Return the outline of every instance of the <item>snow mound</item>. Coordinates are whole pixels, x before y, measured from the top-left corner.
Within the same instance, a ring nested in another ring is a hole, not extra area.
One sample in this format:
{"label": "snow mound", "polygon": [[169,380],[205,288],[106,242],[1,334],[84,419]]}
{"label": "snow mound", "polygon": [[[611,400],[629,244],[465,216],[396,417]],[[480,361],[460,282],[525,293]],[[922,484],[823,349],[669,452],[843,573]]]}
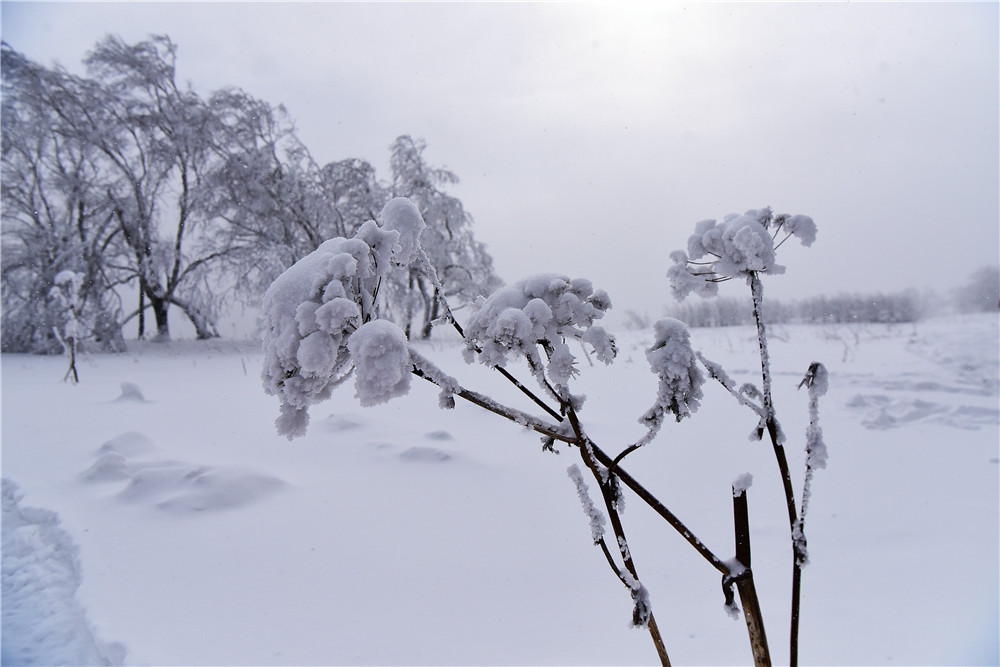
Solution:
{"label": "snow mound", "polygon": [[190,513],[216,511],[244,506],[258,501],[284,487],[285,483],[278,478],[249,469],[232,466],[209,466],[176,461],[133,461],[131,455],[156,449],[151,441],[141,433],[129,432],[102,445],[93,464],[79,474],[80,480],[93,483],[126,482],[115,495],[122,502],[148,505],[174,513]]}
{"label": "snow mound", "polygon": [[140,432],[130,431],[121,434],[105,442],[98,451],[103,454],[112,452],[119,453],[126,456],[134,456],[148,453],[156,449],[156,447],[152,440]]}
{"label": "snow mound", "polygon": [[209,512],[244,506],[258,501],[283,487],[285,482],[275,477],[236,467],[215,467],[178,463],[141,465],[130,475],[128,484],[117,496],[124,501],[142,503],[175,513]]}
{"label": "snow mound", "polygon": [[863,412],[861,423],[867,428],[873,430],[882,430],[902,427],[917,423],[935,423],[967,430],[977,430],[981,427],[1000,424],[1000,409],[970,405],[951,406],[940,403],[918,399],[892,397],[880,394],[857,394],[847,403],[847,407]]}
{"label": "snow mound", "polygon": [[120,453],[113,450],[99,455],[97,460],[86,470],[82,472],[80,476],[84,481],[93,482],[108,482],[128,479],[130,475],[130,468],[127,457]]}
{"label": "snow mound", "polygon": [[48,510],[20,507],[21,496],[15,483],[3,478],[2,551],[2,664],[53,665],[65,664],[98,665],[121,664],[125,651],[120,644],[105,646],[97,641],[90,629],[85,612],[75,596],[82,580],[78,557],[78,549],[68,534],[61,528],[58,515]]}
{"label": "snow mound", "polygon": [[448,431],[442,430],[438,430],[425,434],[425,437],[431,440],[442,441],[449,441],[454,439],[452,435]]}
{"label": "snow mound", "polygon": [[140,403],[147,402],[140,387],[134,383],[128,382],[123,382],[121,385],[121,394],[116,398],[116,402],[138,402]]}
{"label": "snow mound", "polygon": [[399,458],[405,461],[412,462],[442,463],[452,460],[452,455],[445,451],[435,448],[419,446],[415,446],[407,449],[399,454]]}
{"label": "snow mound", "polygon": [[284,482],[275,477],[235,468],[210,468],[200,470],[196,473],[185,477],[179,493],[159,502],[158,508],[180,514],[213,511],[244,506],[258,501],[284,486]]}
{"label": "snow mound", "polygon": [[331,415],[323,423],[324,428],[329,431],[338,432],[353,430],[360,428],[363,425],[359,422],[348,418]]}

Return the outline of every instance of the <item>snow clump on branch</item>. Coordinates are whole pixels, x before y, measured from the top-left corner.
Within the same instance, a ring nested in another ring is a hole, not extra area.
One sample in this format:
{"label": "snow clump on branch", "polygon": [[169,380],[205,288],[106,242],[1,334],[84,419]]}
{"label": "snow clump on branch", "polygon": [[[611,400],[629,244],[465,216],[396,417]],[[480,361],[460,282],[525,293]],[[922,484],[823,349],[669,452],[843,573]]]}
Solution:
{"label": "snow clump on branch", "polygon": [[[539,382],[544,384],[543,366],[557,389],[565,389],[571,377],[577,373],[574,356],[566,343],[567,339],[575,339],[592,347],[598,359],[607,364],[612,362],[617,352],[614,337],[603,328],[594,324],[611,306],[610,297],[602,290],[594,290],[592,283],[585,279],[572,279],[558,274],[537,274],[497,291],[487,298],[480,297],[474,304],[476,311],[465,326],[467,348],[465,354],[466,361],[471,363],[477,354],[480,362],[488,366],[505,366],[511,354],[525,356]],[[542,361],[539,346],[546,352],[547,364]]]}
{"label": "snow clump on branch", "polygon": [[[782,274],[786,268],[776,263],[776,248],[793,235],[805,246],[812,245],[816,236],[816,225],[809,216],[781,214],[774,216],[770,207],[748,211],[742,215],[730,213],[719,223],[715,220],[704,220],[696,224],[695,233],[689,237],[687,252],[679,250],[669,255],[674,264],[667,272],[675,298],[682,300],[693,291],[703,297],[714,296],[717,292],[717,283],[724,280],[741,277],[747,278],[754,273]],[[776,245],[775,240],[780,233],[786,234]],[[712,258],[705,261],[698,261],[706,257]]]}
{"label": "snow clump on branch", "polygon": [[698,358],[691,345],[690,334],[685,324],[673,318],[663,318],[654,324],[654,343],[646,352],[651,371],[660,377],[656,403],[638,420],[649,427],[649,433],[636,445],[641,446],[652,440],[662,425],[666,414],[672,414],[678,422],[694,413],[700,405],[700,400],[703,396],[702,389],[705,379],[697,364]]}
{"label": "snow clump on branch", "polygon": [[[386,327],[396,327],[386,322],[372,329],[362,342],[349,347],[349,341],[359,328],[377,318],[379,290],[385,277],[394,266],[404,266],[423,254],[418,243],[423,221],[415,206],[407,200],[393,199],[382,210],[383,228],[371,220],[361,226],[353,238],[330,239],[282,273],[267,290],[262,302],[265,330],[263,344],[265,355],[261,376],[265,392],[281,399],[280,415],[276,421],[277,431],[290,439],[304,434],[308,426],[308,407],[329,398],[334,388],[346,380],[361,358],[357,389],[362,404],[376,404],[407,390],[409,378],[401,379],[392,374],[400,363],[398,337],[388,333]],[[392,378],[373,379],[376,369],[385,370]],[[379,345],[387,346],[380,352],[375,352]]]}
{"label": "snow clump on branch", "polygon": [[356,396],[363,407],[384,403],[395,397],[407,395],[410,385],[410,373],[412,365],[404,332],[396,325],[386,320],[373,320],[363,325],[352,334],[348,342],[348,348],[356,369]]}

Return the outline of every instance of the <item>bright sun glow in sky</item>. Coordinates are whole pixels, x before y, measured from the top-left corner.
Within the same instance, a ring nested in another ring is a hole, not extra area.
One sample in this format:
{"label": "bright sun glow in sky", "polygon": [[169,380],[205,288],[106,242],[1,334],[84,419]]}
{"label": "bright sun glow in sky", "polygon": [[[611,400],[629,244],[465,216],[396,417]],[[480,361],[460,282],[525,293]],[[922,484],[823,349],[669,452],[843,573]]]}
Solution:
{"label": "bright sun glow in sky", "polygon": [[387,176],[388,145],[401,133],[426,139],[428,161],[452,169],[463,181],[453,191],[469,209],[505,280],[548,270],[586,277],[609,291],[619,313],[627,308],[657,316],[670,299],[665,276],[670,251],[683,247],[696,221],[771,204],[777,212],[806,213],[816,220],[820,233],[813,248],[784,247],[780,259],[789,272],[768,282],[769,294],[793,298],[819,293],[895,291],[910,287],[944,290],[964,282],[973,269],[998,262],[1000,251],[1000,86],[997,3],[328,3],[26,3],[2,2],[2,39],[31,59],[82,72],[81,59],[103,35],[113,32],[131,43],[164,32],[179,46],[179,77],[202,93],[233,85],[289,110],[303,140],[320,163],[351,157],[365,157]]}

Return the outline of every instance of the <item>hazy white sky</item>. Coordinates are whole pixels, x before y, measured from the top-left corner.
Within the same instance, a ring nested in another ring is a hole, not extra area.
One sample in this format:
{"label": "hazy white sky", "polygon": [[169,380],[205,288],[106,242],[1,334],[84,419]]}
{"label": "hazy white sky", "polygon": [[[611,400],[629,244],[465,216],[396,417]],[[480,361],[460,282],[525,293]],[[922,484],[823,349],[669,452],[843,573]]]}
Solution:
{"label": "hazy white sky", "polygon": [[[452,169],[463,181],[451,191],[463,200],[506,281],[544,270],[586,277],[609,291],[619,313],[629,307],[655,316],[670,299],[665,276],[670,251],[684,247],[696,221],[771,204],[777,212],[806,213],[816,220],[820,233],[812,249],[786,244],[778,255],[789,272],[766,282],[768,294],[789,299],[819,293],[891,291],[962,284],[974,268],[1000,261],[1000,63],[998,3],[356,3],[148,3],[14,2],[2,1],[2,39],[31,59],[82,72],[81,59],[105,33],[135,43],[154,33],[167,33],[179,47],[178,76],[203,94],[230,84],[288,109],[305,143],[320,163],[350,157],[368,158],[385,177],[389,143],[401,133],[426,139],[429,162]],[[734,283],[721,293],[742,293]]]}

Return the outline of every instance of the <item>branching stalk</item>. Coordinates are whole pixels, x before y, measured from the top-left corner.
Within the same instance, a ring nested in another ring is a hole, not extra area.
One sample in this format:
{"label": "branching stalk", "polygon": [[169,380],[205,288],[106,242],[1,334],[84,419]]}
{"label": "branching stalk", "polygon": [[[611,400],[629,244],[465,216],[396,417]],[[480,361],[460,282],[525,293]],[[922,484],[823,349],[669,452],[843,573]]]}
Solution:
{"label": "branching stalk", "polygon": [[750,279],[754,319],[756,323],[761,362],[763,402],[765,427],[771,441],[781,477],[785,496],[793,551],[792,592],[789,641],[790,649],[790,666],[795,667],[798,662],[798,644],[802,556],[796,534],[798,527],[798,517],[789,467],[781,440],[781,436],[774,413],[771,376],[765,324],[762,312],[763,287],[757,272],[751,272]]}

